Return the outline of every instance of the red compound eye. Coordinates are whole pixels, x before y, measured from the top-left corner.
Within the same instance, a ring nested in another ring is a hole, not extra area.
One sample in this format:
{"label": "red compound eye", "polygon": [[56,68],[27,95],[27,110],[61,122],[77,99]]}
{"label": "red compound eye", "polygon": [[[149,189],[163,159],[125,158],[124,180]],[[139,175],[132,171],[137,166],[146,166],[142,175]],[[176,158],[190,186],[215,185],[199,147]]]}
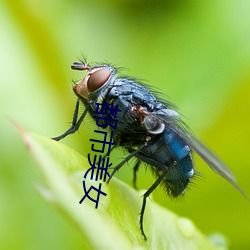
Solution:
{"label": "red compound eye", "polygon": [[89,91],[92,92],[98,89],[99,88],[107,81],[110,76],[111,72],[107,69],[103,68],[103,69],[98,70],[93,73],[90,75],[88,80],[87,85]]}

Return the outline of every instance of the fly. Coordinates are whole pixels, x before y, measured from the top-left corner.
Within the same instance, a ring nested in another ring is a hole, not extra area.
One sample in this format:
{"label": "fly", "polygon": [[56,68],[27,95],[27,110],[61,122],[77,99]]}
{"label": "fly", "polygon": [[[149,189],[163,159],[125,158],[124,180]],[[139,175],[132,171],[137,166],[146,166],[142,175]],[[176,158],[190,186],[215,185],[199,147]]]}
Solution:
{"label": "fly", "polygon": [[[96,108],[96,103],[117,105],[121,111],[117,115],[118,122],[116,129],[109,128],[113,133],[113,139],[116,147],[121,147],[125,148],[128,154],[121,163],[116,166],[110,175],[109,182],[117,171],[128,161],[132,158],[137,158],[134,168],[134,187],[136,180],[136,172],[142,163],[149,165],[157,178],[150,188],[144,193],[140,217],[140,229],[145,240],[146,240],[146,235],[143,228],[143,219],[147,198],[155,189],[159,184],[163,185],[170,196],[175,197],[183,194],[195,173],[194,164],[192,157],[192,151],[194,151],[216,172],[229,182],[240,192],[246,197],[244,193],[236,183],[236,179],[232,173],[222,161],[202,143],[198,140],[190,133],[181,119],[180,114],[175,110],[175,106],[169,102],[159,98],[145,85],[127,77],[118,77],[116,69],[110,65],[106,64],[91,66],[83,62],[74,62],[71,68],[74,70],[80,70],[87,71],[86,76],[74,85],[73,90],[78,98],[75,109],[71,127],[63,134],[52,139],[57,141],[77,131],[88,112],[92,117]],[[80,101],[84,104],[85,110],[78,118]]]}

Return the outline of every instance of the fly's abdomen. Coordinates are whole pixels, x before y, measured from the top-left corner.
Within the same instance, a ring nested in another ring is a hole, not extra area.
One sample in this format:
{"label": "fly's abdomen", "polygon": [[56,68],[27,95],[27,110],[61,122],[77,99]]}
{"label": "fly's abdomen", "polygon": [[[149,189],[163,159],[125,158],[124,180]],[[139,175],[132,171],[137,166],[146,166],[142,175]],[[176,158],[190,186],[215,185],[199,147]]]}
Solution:
{"label": "fly's abdomen", "polygon": [[169,195],[176,197],[184,193],[185,190],[190,182],[190,178],[192,177],[194,173],[193,166],[192,158],[191,154],[188,154],[188,155],[178,162],[176,162],[170,166],[166,175],[166,177],[163,182],[164,185]]}
{"label": "fly's abdomen", "polygon": [[149,145],[142,150],[142,154],[138,154],[138,158],[146,162],[152,166],[155,174],[159,176],[165,172],[165,178],[163,179],[163,183],[167,191],[170,195],[175,197],[183,193],[190,181],[190,179],[194,173],[193,166],[193,162],[192,158],[191,151],[188,145],[182,140],[171,130],[165,129],[163,133],[159,135],[157,139],[153,139],[154,142]]}
{"label": "fly's abdomen", "polygon": [[164,180],[164,184],[169,194],[175,197],[181,194],[183,194],[190,181],[190,178],[194,175],[193,162],[190,147],[182,140],[172,131],[166,129],[164,134],[167,144],[167,151],[170,156],[170,160],[165,164],[168,166],[168,170],[166,174],[166,178]]}

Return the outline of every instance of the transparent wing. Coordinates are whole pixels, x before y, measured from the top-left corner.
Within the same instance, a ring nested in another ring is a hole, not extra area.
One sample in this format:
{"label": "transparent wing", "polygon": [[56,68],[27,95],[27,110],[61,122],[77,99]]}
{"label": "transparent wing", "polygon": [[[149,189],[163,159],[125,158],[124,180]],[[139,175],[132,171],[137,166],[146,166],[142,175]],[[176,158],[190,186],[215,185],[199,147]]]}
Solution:
{"label": "transparent wing", "polygon": [[241,188],[237,185],[235,176],[233,174],[225,164],[209,149],[201,142],[186,130],[186,129],[179,125],[175,123],[173,127],[170,123],[170,128],[180,136],[203,160],[217,173],[220,175],[235,187],[241,194],[247,198],[248,198]]}
{"label": "transparent wing", "polygon": [[[155,119],[162,123],[167,127],[168,127],[172,130],[183,140],[189,145],[191,149],[197,153],[211,168],[213,170],[220,175],[235,187],[241,194],[247,198],[248,198],[241,188],[237,185],[235,176],[233,174],[225,164],[209,149],[189,132],[185,125],[180,119],[180,117],[176,116],[157,114],[155,113],[150,115],[154,117],[154,119]],[[169,111],[165,111],[165,114],[170,112]]]}

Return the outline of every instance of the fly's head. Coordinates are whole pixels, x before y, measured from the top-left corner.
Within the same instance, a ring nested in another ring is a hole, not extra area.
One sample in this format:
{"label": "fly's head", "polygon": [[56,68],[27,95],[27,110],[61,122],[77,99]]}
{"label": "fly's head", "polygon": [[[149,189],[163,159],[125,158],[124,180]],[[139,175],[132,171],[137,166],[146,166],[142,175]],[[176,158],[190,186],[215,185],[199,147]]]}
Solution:
{"label": "fly's head", "polygon": [[86,70],[87,72],[86,76],[83,79],[76,83],[73,89],[76,95],[82,99],[86,100],[93,99],[93,97],[100,102],[101,102],[103,98],[105,95],[105,88],[113,82],[116,77],[116,73],[114,68],[109,65],[91,66],[85,63],[81,62],[74,62],[71,67],[72,69],[77,70]]}

